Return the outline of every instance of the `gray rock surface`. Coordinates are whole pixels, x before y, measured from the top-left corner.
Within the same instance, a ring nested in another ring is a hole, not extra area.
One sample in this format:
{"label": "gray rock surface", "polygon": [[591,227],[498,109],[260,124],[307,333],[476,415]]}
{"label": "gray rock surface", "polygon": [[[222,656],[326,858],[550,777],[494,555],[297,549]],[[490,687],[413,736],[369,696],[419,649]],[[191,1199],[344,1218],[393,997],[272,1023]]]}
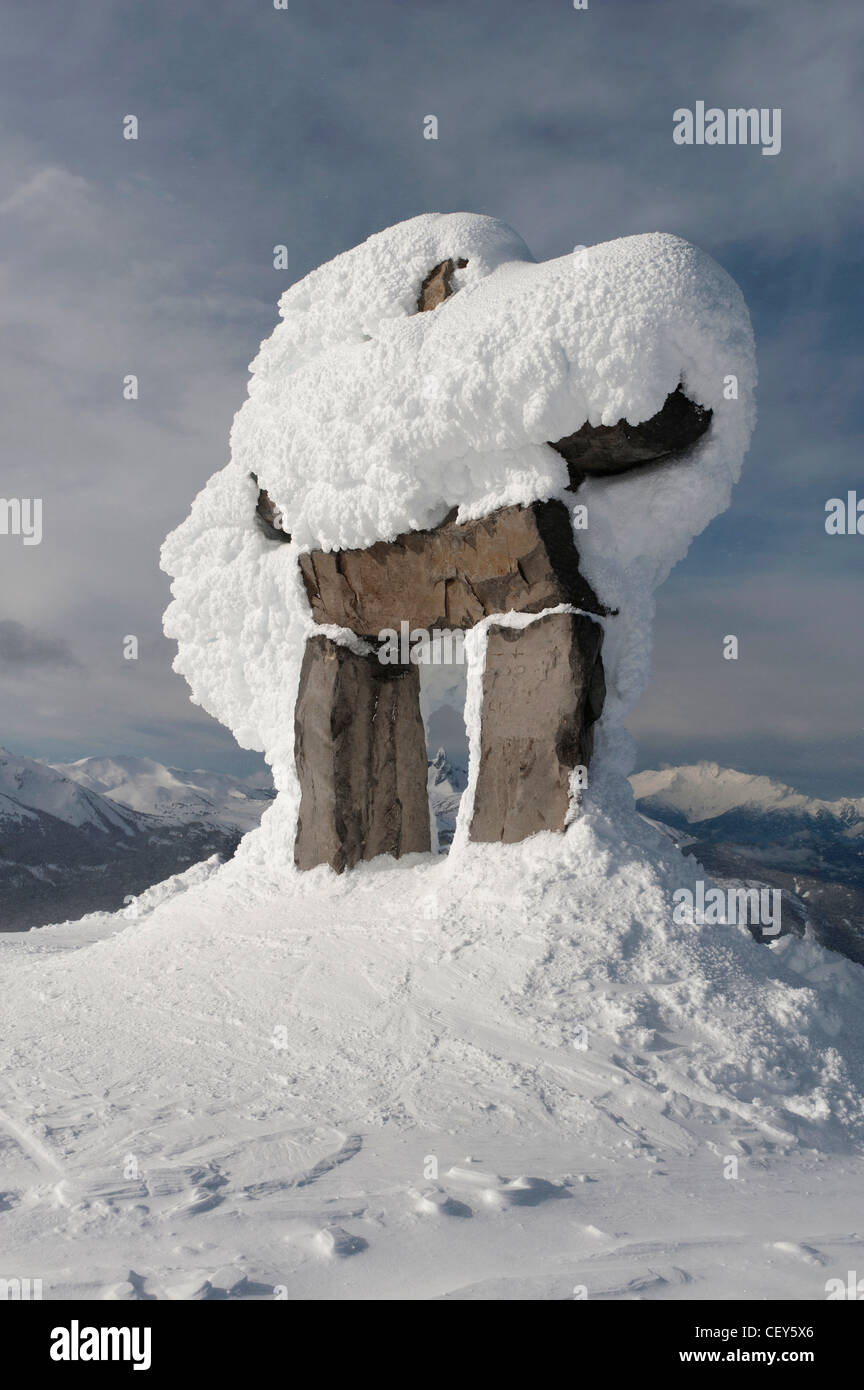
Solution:
{"label": "gray rock surface", "polygon": [[470,833],[471,841],[512,843],[543,830],[564,830],[569,803],[570,774],[575,766],[589,764],[593,738],[592,726],[601,713],[606,692],[600,655],[602,628],[588,617],[557,613],[541,618],[522,629],[492,625],[489,632],[483,686],[480,761]]}
{"label": "gray rock surface", "polygon": [[633,425],[622,419],[612,426],[593,426],[585,423],[579,430],[550,444],[567,461],[571,489],[575,490],[586,476],[617,474],[645,465],[673,460],[691,448],[708,429],[713,413],[690,400],[680,387],[668,395],[662,409],[646,421]]}
{"label": "gray rock surface", "polygon": [[381,854],[400,855],[431,849],[425,738],[419,703],[419,672],[417,666],[383,665],[375,655],[360,655],[320,634],[307,641],[295,713],[295,759],[302,793],[294,857],[298,868],[307,869],[326,863],[338,872]]}
{"label": "gray rock surface", "polygon": [[469,628],[485,617],[510,611],[537,612],[566,603],[597,613],[605,612],[580,570],[568,510],[560,501],[549,501],[503,508],[481,519],[458,524],[450,517],[434,530],[407,532],[391,542],[378,542],[366,549],[331,552],[314,551],[301,556],[299,562],[312,614],[317,624],[338,624],[370,639],[386,629],[398,631],[402,620],[426,630]]}

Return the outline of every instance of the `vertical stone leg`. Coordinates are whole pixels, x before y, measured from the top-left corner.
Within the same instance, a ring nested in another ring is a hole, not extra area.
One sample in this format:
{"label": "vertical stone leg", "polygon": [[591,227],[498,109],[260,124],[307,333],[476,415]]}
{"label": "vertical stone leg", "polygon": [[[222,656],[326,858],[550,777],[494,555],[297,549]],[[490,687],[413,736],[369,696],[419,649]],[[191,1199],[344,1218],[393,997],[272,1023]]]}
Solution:
{"label": "vertical stone leg", "polygon": [[606,691],[601,656],[602,628],[586,616],[563,613],[541,618],[521,629],[492,625],[489,631],[483,686],[480,762],[470,834],[471,841],[513,843],[542,830],[564,830],[569,803],[569,777],[574,766],[589,764],[593,740],[592,726],[601,712]]}
{"label": "vertical stone leg", "polygon": [[381,664],[376,655],[361,656],[319,634],[306,643],[295,713],[295,756],[301,795],[294,859],[301,870],[327,862],[338,872],[380,854],[402,855],[431,849],[425,735],[420,710],[419,667]]}

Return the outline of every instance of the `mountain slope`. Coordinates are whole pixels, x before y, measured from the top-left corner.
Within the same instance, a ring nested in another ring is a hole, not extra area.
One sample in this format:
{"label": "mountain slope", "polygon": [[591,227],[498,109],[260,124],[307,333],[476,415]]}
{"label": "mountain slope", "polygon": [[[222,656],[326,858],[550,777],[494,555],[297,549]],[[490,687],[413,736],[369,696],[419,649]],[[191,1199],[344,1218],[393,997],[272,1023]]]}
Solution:
{"label": "mountain slope", "polygon": [[106,834],[120,832],[132,836],[135,832],[135,819],[127,810],[109,803],[88,788],[79,786],[60,771],[29,758],[21,757],[0,748],[0,816],[23,824],[36,820],[43,815],[48,815],[76,829],[91,828]]}
{"label": "mountain slope", "polygon": [[263,775],[256,781],[242,781],[229,775],[199,770],[192,772],[165,766],[150,759],[123,755],[115,757],[87,757],[68,764],[54,765],[68,778],[108,799],[137,811],[181,822],[200,819],[243,832],[257,825],[266,803],[273,795]]}
{"label": "mountain slope", "polygon": [[[231,857],[244,830],[256,822],[267,803],[266,794],[251,788],[247,798],[233,779],[211,775],[211,785],[196,785],[194,773],[186,786],[168,770],[142,760],[85,760],[73,766],[78,776],[68,776],[63,770],[0,748],[0,931],[19,931],[95,911],[121,908],[124,900],[212,855]],[[99,791],[100,781],[85,763],[98,763],[104,778],[113,776],[112,796]],[[176,781],[178,792],[160,800],[157,789],[170,790]],[[162,805],[159,815],[136,808],[141,805]]]}
{"label": "mountain slope", "polygon": [[638,773],[631,780],[640,812],[699,840],[747,852],[748,857],[794,870],[826,873],[839,869],[864,881],[864,800],[845,799],[832,802],[811,798],[767,777],[751,776],[707,762],[695,765]]}
{"label": "mountain slope", "polygon": [[698,764],[646,771],[634,775],[630,781],[643,811],[655,812],[668,822],[690,825],[722,820],[724,816],[752,814],[775,818],[778,826],[826,824],[851,837],[864,836],[864,799],[845,799],[828,801],[812,798],[766,776],[747,774],[706,761]]}
{"label": "mountain slope", "polygon": [[427,783],[431,816],[437,829],[439,849],[448,848],[452,842],[461,797],[467,785],[467,772],[454,759],[448,758],[442,746],[429,763]]}
{"label": "mountain slope", "polygon": [[630,778],[641,814],[671,829],[677,842],[712,875],[725,879],[763,881],[782,889],[785,901],[798,900],[818,941],[864,964],[864,800],[849,798],[832,802],[809,797],[767,777],[749,775],[708,762],[694,765],[641,772]]}

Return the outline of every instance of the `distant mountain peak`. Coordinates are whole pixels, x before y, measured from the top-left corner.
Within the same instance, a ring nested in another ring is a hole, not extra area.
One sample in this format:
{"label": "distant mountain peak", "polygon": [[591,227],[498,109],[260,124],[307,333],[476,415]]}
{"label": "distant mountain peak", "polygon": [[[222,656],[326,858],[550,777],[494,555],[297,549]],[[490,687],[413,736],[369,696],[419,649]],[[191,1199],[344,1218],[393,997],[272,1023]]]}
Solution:
{"label": "distant mountain peak", "polygon": [[86,757],[57,767],[77,783],[116,804],[123,805],[138,813],[179,823],[198,820],[245,832],[258,824],[262,810],[261,802],[270,798],[273,793],[259,785],[261,777],[245,782],[228,774],[200,770],[190,771],[166,766],[151,759],[127,755]]}
{"label": "distant mountain peak", "polygon": [[742,808],[764,812],[784,812],[812,817],[821,816],[841,820],[847,825],[864,819],[864,801],[847,798],[830,801],[810,797],[781,782],[763,775],[744,773],[734,769],[721,767],[715,762],[706,761],[695,764],[643,771],[630,778],[639,805],[662,819],[662,810],[673,810],[690,824],[702,823]]}
{"label": "distant mountain peak", "polygon": [[242,834],[256,826],[271,794],[260,786],[219,773],[187,772],[131,755],[88,758],[57,766],[0,748],[0,896],[4,905],[0,931],[19,930],[98,910],[114,910],[132,895],[215,854],[230,858]]}
{"label": "distant mountain peak", "polygon": [[467,771],[454,759],[448,757],[443,747],[439,747],[434,757],[429,762],[429,787],[437,789],[444,793],[463,793],[467,785]]}
{"label": "distant mountain peak", "polygon": [[106,801],[85,787],[79,785],[62,770],[23,755],[18,755],[0,748],[0,795],[4,800],[4,814],[10,814],[10,803],[24,812],[49,815],[75,828],[88,826],[107,834],[119,829],[131,835],[133,818],[126,809]]}

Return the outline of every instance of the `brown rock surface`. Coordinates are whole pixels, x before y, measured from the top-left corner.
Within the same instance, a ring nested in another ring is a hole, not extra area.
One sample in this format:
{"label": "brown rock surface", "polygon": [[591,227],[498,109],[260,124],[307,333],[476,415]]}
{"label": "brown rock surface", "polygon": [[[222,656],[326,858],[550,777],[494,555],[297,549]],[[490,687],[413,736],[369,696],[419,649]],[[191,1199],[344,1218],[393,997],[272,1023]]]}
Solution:
{"label": "brown rock surface", "polygon": [[601,657],[602,627],[583,615],[559,614],[543,617],[521,629],[493,625],[489,631],[483,685],[480,760],[470,832],[471,841],[513,843],[542,830],[564,830],[569,803],[569,778],[574,767],[589,764],[593,740],[593,724],[602,711],[605,689]]}
{"label": "brown rock surface", "polygon": [[433,531],[405,533],[392,542],[379,542],[366,549],[302,554],[299,561],[313,617],[319,624],[337,624],[369,638],[388,628],[398,630],[402,620],[426,630],[468,628],[484,617],[509,611],[538,612],[565,602],[598,614],[605,611],[581,572],[567,508],[559,500],[503,508],[479,520],[458,524],[449,518]]}
{"label": "brown rock surface", "polygon": [[295,759],[302,794],[294,854],[296,866],[305,870],[326,862],[338,872],[382,853],[397,856],[431,849],[425,739],[419,701],[420,688],[418,667],[380,664],[376,655],[361,656],[319,634],[306,643],[295,713]]}
{"label": "brown rock surface", "polygon": [[574,433],[550,444],[554,449],[566,459],[570,476],[570,486],[575,490],[586,476],[616,474],[647,464],[671,459],[691,448],[709,427],[713,412],[695,404],[685,395],[679,386],[666,400],[661,410],[647,421],[633,426],[623,419],[612,426],[593,426],[586,424]]}
{"label": "brown rock surface", "polygon": [[[283,514],[265,489],[259,489],[256,507],[256,516],[259,527],[268,538],[284,542],[290,542],[291,538],[290,534],[282,529]],[[258,478],[254,473],[249,475],[257,484]]]}
{"label": "brown rock surface", "polygon": [[467,260],[459,258],[454,264],[453,258],[448,258],[437,265],[430,271],[423,282],[418,300],[418,312],[427,312],[433,310],[453,293],[451,283],[454,270],[464,268],[468,264]]}

